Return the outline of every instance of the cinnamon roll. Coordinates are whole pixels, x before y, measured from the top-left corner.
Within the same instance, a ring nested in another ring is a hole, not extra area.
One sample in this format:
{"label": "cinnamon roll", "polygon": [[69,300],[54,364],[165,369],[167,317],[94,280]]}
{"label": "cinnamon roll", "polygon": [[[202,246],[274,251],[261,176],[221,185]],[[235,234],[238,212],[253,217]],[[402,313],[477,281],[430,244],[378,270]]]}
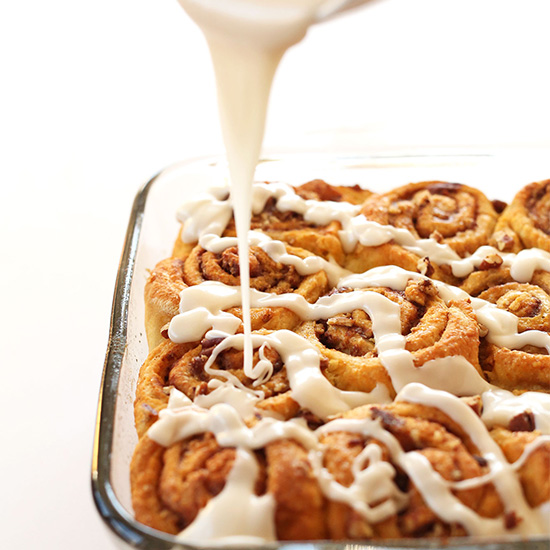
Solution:
{"label": "cinnamon roll", "polygon": [[352,271],[361,272],[382,265],[396,265],[408,270],[423,273],[433,278],[452,283],[456,283],[449,266],[439,257],[440,252],[436,250],[437,244],[445,246],[456,258],[467,256],[483,245],[487,244],[493,232],[498,216],[491,202],[481,191],[462,184],[437,181],[430,181],[406,185],[379,195],[373,195],[364,202],[361,212],[367,221],[399,230],[405,230],[414,239],[421,240],[430,239],[433,246],[422,252],[416,245],[404,247],[397,242],[397,234],[393,235],[394,239],[381,243],[374,241],[370,245],[368,233],[364,244],[359,244],[346,258],[345,266]]}
{"label": "cinnamon roll", "polygon": [[[527,529],[543,530],[544,519],[537,507],[549,501],[550,443],[536,432],[512,432],[500,426],[489,431],[469,405],[454,398],[436,396],[442,407],[407,401],[359,407],[311,430],[303,424],[265,419],[238,420],[225,405],[215,410],[177,409],[137,444],[131,466],[132,501],[137,519],[150,527],[178,535],[181,542],[194,542],[192,535],[205,526],[215,533],[231,535],[235,524],[245,523],[248,506],[265,507],[265,512],[253,521],[263,524],[265,540],[374,540],[525,533]],[[228,518],[223,513],[229,504],[234,511]],[[225,427],[230,422],[231,433]]]}
{"label": "cinnamon roll", "polygon": [[518,252],[525,248],[538,248],[550,252],[550,179],[532,183],[526,186],[516,194],[513,200],[505,209],[500,216],[490,243],[503,252]]}
{"label": "cinnamon roll", "polygon": [[[269,346],[260,345],[254,348],[252,363],[252,372],[262,362],[267,365],[269,372],[262,381],[247,375],[244,368],[244,354],[242,350],[234,347],[229,347],[217,353],[213,359],[209,361],[221,339],[205,339],[200,344],[187,352],[180,360],[173,364],[168,376],[168,384],[183,393],[192,400],[209,393],[212,381],[227,382],[245,391],[254,392],[261,395],[261,399],[255,405],[258,409],[286,419],[294,417],[300,410],[299,405],[292,399],[289,382],[284,366],[284,362],[277,351]],[[267,330],[260,333],[266,334]]]}
{"label": "cinnamon roll", "polygon": [[[539,331],[550,334],[550,272],[536,270],[529,283],[519,283],[512,278],[509,267],[502,267],[473,272],[460,287],[474,297],[482,299],[494,304],[499,308],[514,314],[517,318],[517,330],[519,334],[529,331]],[[546,347],[542,347],[531,344],[524,345],[516,350],[511,342],[508,347],[490,342],[485,336],[480,343],[480,360],[482,367],[490,381],[494,384],[505,389],[518,391],[533,390],[550,391],[550,356]]]}
{"label": "cinnamon roll", "polygon": [[[354,293],[375,293],[396,304],[400,317],[400,333],[404,338],[403,348],[411,357],[410,379],[423,379],[429,385],[432,375],[424,379],[422,368],[426,363],[450,356],[463,358],[472,366],[470,376],[482,376],[478,358],[479,330],[475,314],[467,301],[456,301],[446,304],[431,281],[427,279],[410,280],[403,292],[382,287],[364,288]],[[375,335],[376,316],[382,322],[389,317],[388,311],[382,310],[375,314],[375,318],[363,308],[350,309],[327,318],[304,322],[296,331],[317,348],[324,359],[323,372],[333,385],[344,390],[355,390],[370,392],[380,383],[389,389],[391,397],[396,394],[393,379],[400,380],[399,366],[394,373],[391,367],[392,362],[379,353]],[[333,295],[345,295],[353,290],[347,288],[335,290]]]}
{"label": "cinnamon roll", "polygon": [[[339,233],[343,226],[335,214],[334,219],[316,221],[308,217],[307,212],[317,206],[335,204],[360,206],[372,193],[358,185],[350,186],[338,186],[329,184],[323,180],[316,179],[295,187],[286,186],[286,193],[274,193],[260,202],[261,207],[252,213],[251,222],[251,229],[265,233],[274,239],[283,241],[294,247],[302,248],[326,259],[332,259],[340,264],[344,261],[344,252]],[[173,257],[185,257],[190,253],[191,247],[180,232],[173,249]],[[235,223],[231,215],[221,235],[226,236],[236,236]],[[267,190],[271,187],[275,188],[276,184],[267,182],[261,185]],[[280,199],[288,199],[283,206],[279,206]],[[289,203],[299,203],[298,207],[290,205]]]}
{"label": "cinnamon roll", "polygon": [[[318,225],[306,220],[304,216],[291,211],[281,211],[276,208],[276,202],[272,197],[267,202],[262,212],[251,217],[251,228],[265,232],[273,238],[307,250],[326,259],[332,259],[341,265],[344,260],[344,252],[339,232],[342,228],[341,222],[334,220],[326,224]],[[345,202],[354,205],[361,205],[372,193],[356,185],[351,187],[331,185],[322,180],[316,179],[296,187],[295,191],[297,195],[306,200],[315,201]],[[228,233],[234,232],[234,224],[232,221],[228,229]]]}
{"label": "cinnamon roll", "polygon": [[[191,252],[185,261],[178,258],[169,258],[158,263],[149,276],[145,288],[145,316],[146,330],[150,351],[167,337],[166,325],[179,312],[180,294],[184,288],[200,284],[206,281],[216,281],[231,286],[240,286],[238,252],[237,247],[232,246],[218,253],[210,252],[197,245]],[[313,302],[328,289],[328,280],[324,270],[310,275],[300,275],[295,267],[273,260],[261,247],[253,246],[249,250],[250,280],[250,287],[256,290],[275,294],[294,293],[302,296],[308,301]],[[299,322],[299,318],[288,309],[277,307],[273,308],[253,308],[251,314],[252,330],[261,328],[270,329],[291,328]],[[307,251],[287,245],[286,252],[296,258],[303,259],[313,255]],[[230,308],[229,312],[241,318],[241,307]]]}
{"label": "cinnamon roll", "polygon": [[170,341],[163,342],[151,353],[141,368],[138,380],[134,405],[135,423],[138,437],[142,436],[157,419],[159,414],[168,404],[170,394],[173,388],[181,392],[191,400],[207,395],[212,391],[212,382],[229,382],[244,391],[248,391],[250,397],[253,393],[261,394],[261,400],[257,399],[255,405],[258,410],[267,411],[281,418],[292,418],[299,413],[300,407],[296,401],[292,399],[288,378],[281,358],[277,351],[267,346],[259,346],[254,349],[252,369],[261,361],[270,362],[270,377],[261,384],[255,383],[255,379],[248,377],[244,371],[243,351],[232,347],[219,352],[206,371],[205,367],[214,350],[221,340],[205,338],[199,343],[176,344]]}

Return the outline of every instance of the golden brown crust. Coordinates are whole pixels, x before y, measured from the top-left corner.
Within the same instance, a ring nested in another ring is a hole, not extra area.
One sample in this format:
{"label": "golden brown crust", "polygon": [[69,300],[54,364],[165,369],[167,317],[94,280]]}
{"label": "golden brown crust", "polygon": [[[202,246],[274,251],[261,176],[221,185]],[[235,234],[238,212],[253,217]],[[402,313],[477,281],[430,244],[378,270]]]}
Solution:
{"label": "golden brown crust", "polygon": [[[518,333],[528,330],[550,332],[550,273],[539,270],[534,273],[530,283],[518,283],[512,278],[509,267],[501,267],[473,272],[460,287],[471,295],[495,304],[499,308],[514,314],[518,319]],[[483,337],[480,346],[480,362],[490,381],[494,384],[505,389],[522,391],[529,390],[550,391],[550,357],[545,348],[527,346],[521,349],[511,349],[493,344]]]}
{"label": "golden brown crust", "polygon": [[136,429],[139,439],[157,419],[159,412],[167,406],[170,392],[169,374],[174,365],[193,347],[194,343],[177,344],[165,339],[148,356],[141,368],[139,374],[134,405],[134,416]]}
{"label": "golden brown crust", "polygon": [[276,500],[275,521],[279,538],[283,540],[317,540],[326,538],[324,507],[325,500],[308,459],[307,451],[299,444],[291,440],[280,440],[270,444],[266,448],[267,478],[267,490]]}
{"label": "golden brown crust", "polygon": [[211,434],[204,434],[175,444],[169,448],[164,448],[147,437],[140,438],[132,459],[130,470],[134,513],[138,521],[156,529],[174,534],[178,533],[190,523],[207,503],[222,490],[235,457],[234,449],[220,447]]}
{"label": "golden brown crust", "polygon": [[323,180],[319,179],[315,179],[296,187],[295,191],[300,196],[305,199],[321,201],[346,202],[356,205],[361,205],[369,197],[374,193],[358,185],[348,186],[337,186],[329,184]]}
{"label": "golden brown crust", "polygon": [[550,252],[550,179],[529,184],[519,191],[511,202],[502,213],[495,228],[495,232],[490,243],[503,252],[518,252],[524,248],[538,248]]}
{"label": "golden brown crust", "polygon": [[[532,508],[550,500],[550,442],[545,442],[528,455],[526,460],[518,469],[519,476],[527,501]],[[510,431],[500,426],[491,431],[491,435],[503,451],[508,461],[512,463],[520,459],[527,446],[535,441],[540,434],[536,432]]]}
{"label": "golden brown crust", "polygon": [[145,326],[149,350],[153,349],[164,340],[161,332],[163,328],[179,311],[180,293],[186,286],[183,277],[185,261],[180,258],[168,258],[159,262],[151,272],[146,282],[144,293],[145,303]]}

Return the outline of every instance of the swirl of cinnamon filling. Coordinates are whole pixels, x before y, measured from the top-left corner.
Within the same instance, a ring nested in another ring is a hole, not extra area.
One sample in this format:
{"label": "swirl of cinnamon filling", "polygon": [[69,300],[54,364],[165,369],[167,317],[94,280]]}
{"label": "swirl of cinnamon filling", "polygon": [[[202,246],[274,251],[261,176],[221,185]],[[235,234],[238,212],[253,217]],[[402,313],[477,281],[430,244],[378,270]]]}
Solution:
{"label": "swirl of cinnamon filling", "polygon": [[[325,224],[312,222],[305,219],[303,214],[289,210],[282,210],[277,207],[277,199],[272,196],[265,203],[261,212],[251,214],[251,229],[265,233],[275,240],[280,240],[298,248],[302,248],[326,259],[332,259],[341,264],[344,259],[344,253],[339,233],[342,228],[340,221],[332,220]],[[372,193],[358,185],[348,186],[337,186],[329,184],[323,180],[316,179],[293,188],[297,196],[306,201],[321,202],[348,203],[352,205],[361,205]],[[183,242],[181,230],[173,247],[173,256],[183,258],[187,257],[196,243]],[[235,222],[232,217],[221,235],[232,237],[236,236],[236,229]]]}
{"label": "swirl of cinnamon filling", "polygon": [[[460,287],[471,295],[493,303],[499,308],[514,314],[517,318],[517,329],[519,333],[532,330],[550,333],[550,273],[539,270],[534,273],[530,283],[518,283],[511,277],[509,268],[501,267],[472,273]],[[497,386],[510,390],[535,390],[550,391],[550,357],[546,349],[532,345],[527,345],[520,349],[511,349],[493,344],[483,337],[480,347],[480,362],[490,381]]]}
{"label": "swirl of cinnamon filling", "polygon": [[[359,291],[379,293],[400,306],[401,334],[405,337],[405,349],[412,354],[414,365],[417,368],[432,360],[449,356],[462,356],[481,374],[478,358],[479,332],[477,321],[470,304],[465,301],[456,301],[446,305],[431,281],[426,279],[418,281],[410,280],[404,292],[381,287],[366,288]],[[372,318],[361,308],[322,320],[305,322],[295,331],[315,345],[325,359],[322,372],[333,385],[343,390],[371,392],[378,384],[384,384],[390,391],[391,396],[395,393],[389,374],[378,354],[374,336]],[[341,289],[337,292],[349,292],[351,289]]]}
{"label": "swirl of cinnamon filling", "polygon": [[503,252],[518,252],[525,248],[538,248],[550,252],[550,180],[545,180],[528,184],[516,194],[513,200],[505,209],[500,216],[490,243]]}
{"label": "swirl of cinnamon filling", "polygon": [[[436,181],[409,184],[380,195],[373,195],[365,201],[361,212],[367,220],[383,225],[408,230],[416,239],[432,239],[440,244],[447,245],[459,256],[464,257],[472,253],[481,246],[487,244],[495,226],[498,216],[491,202],[481,191],[462,184]],[[422,258],[392,242],[374,246],[359,245],[347,258],[345,266],[354,271],[359,272],[381,265],[397,265],[411,271],[422,271],[426,268],[421,261],[427,262],[428,276],[451,283],[455,282],[448,266],[439,266],[437,262],[431,257]]]}
{"label": "swirl of cinnamon filling", "polygon": [[[180,294],[185,287],[201,284],[206,281],[216,281],[232,286],[240,286],[238,251],[236,247],[230,247],[219,253],[210,252],[197,245],[186,260],[172,258],[159,262],[150,274],[145,287],[145,318],[147,335],[150,351],[167,337],[166,324],[179,312]],[[275,294],[294,293],[301,295],[309,302],[313,302],[328,289],[328,280],[324,271],[304,276],[300,275],[293,266],[282,264],[275,261],[260,247],[252,246],[249,251],[250,273],[250,287],[256,290]],[[253,330],[261,328],[270,329],[293,328],[300,320],[298,316],[286,308],[251,308],[251,324]],[[310,252],[287,245],[287,252],[302,259],[311,256]],[[231,308],[229,312],[241,318],[241,308]]]}

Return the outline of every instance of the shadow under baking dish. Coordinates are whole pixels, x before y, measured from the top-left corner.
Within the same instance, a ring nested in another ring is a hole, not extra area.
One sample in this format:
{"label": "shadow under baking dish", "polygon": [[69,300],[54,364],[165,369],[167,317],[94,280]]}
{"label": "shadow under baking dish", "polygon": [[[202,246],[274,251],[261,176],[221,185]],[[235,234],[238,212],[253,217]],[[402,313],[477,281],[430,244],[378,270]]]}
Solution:
{"label": "shadow under baking dish", "polygon": [[[147,355],[147,344],[144,329],[144,287],[148,272],[158,261],[169,256],[179,227],[176,217],[177,207],[203,190],[223,182],[227,176],[223,159],[208,158],[188,161],[167,168],[151,179],[135,196],[116,282],[108,343],[99,397],[92,466],[92,492],[99,513],[120,547],[159,550],[194,548],[178,542],[173,536],[157,531],[137,522],[132,515],[129,474],[129,466],[137,438],[134,427],[133,402],[139,369]],[[549,168],[537,162],[539,157],[515,152],[475,152],[440,151],[421,154],[417,150],[409,154],[392,152],[380,155],[335,157],[324,154],[292,155],[262,160],[256,173],[256,180],[285,181],[295,185],[318,177],[337,185],[358,183],[371,191],[380,191],[417,181],[440,180],[458,182],[480,188],[490,199],[511,200],[514,193],[527,183],[549,177],[540,171]],[[457,538],[444,541],[436,539],[412,539],[377,542],[346,541],[284,542],[246,548],[293,550],[376,550],[386,548],[441,548],[499,550],[550,550],[550,538],[524,539],[504,536],[490,539]]]}

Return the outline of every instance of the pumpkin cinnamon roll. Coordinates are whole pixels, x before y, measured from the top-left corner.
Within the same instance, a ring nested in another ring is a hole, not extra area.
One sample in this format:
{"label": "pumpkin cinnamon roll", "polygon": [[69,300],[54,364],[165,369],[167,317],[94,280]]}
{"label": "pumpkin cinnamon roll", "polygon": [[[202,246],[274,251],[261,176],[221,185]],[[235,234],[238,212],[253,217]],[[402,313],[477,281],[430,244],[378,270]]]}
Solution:
{"label": "pumpkin cinnamon roll", "polygon": [[[517,333],[521,334],[530,331],[539,331],[550,335],[550,273],[540,270],[535,271],[530,283],[519,283],[513,279],[507,266],[472,273],[460,287],[471,295],[494,304],[500,309],[510,312],[517,317]],[[546,347],[530,343],[521,345],[517,349],[514,344],[515,335],[511,335],[507,341],[501,344],[491,343],[489,336],[485,333],[480,346],[480,362],[488,378],[493,384],[508,390],[535,390],[550,391],[550,356]]]}
{"label": "pumpkin cinnamon roll", "polygon": [[[168,381],[169,385],[177,389],[193,400],[200,395],[208,395],[211,391],[211,382],[215,380],[221,383],[227,382],[242,391],[254,392],[260,396],[254,407],[285,419],[292,418],[300,412],[300,406],[291,397],[290,385],[283,360],[277,350],[267,345],[258,345],[254,347],[251,371],[262,368],[260,362],[267,367],[268,373],[263,377],[254,378],[251,373],[245,373],[243,350],[229,346],[210,358],[222,339],[203,339],[200,344],[187,352],[170,370]],[[260,333],[267,334],[268,330]]]}
{"label": "pumpkin cinnamon roll", "polygon": [[[444,407],[451,400],[452,415],[428,403],[400,401],[385,405],[367,405],[342,414],[314,429],[292,421],[283,422],[268,418],[241,420],[225,404],[216,409],[179,408],[170,411],[138,442],[131,464],[132,501],[137,520],[153,528],[179,536],[180,542],[194,542],[194,536],[252,535],[248,532],[234,533],[243,526],[257,534],[257,525],[261,525],[263,540],[377,540],[475,535],[486,536],[542,532],[544,520],[537,507],[549,500],[550,444],[536,432],[512,432],[500,427],[489,431],[467,403],[457,403],[453,396],[439,396]],[[246,522],[249,506],[257,510],[252,524]],[[223,512],[229,504],[235,512],[228,517]]]}
{"label": "pumpkin cinnamon roll", "polygon": [[505,209],[500,216],[490,243],[502,252],[518,252],[525,248],[538,248],[550,252],[550,179],[532,183],[526,186],[516,194],[513,200]]}
{"label": "pumpkin cinnamon roll", "polygon": [[[149,276],[145,288],[145,315],[147,336],[150,350],[154,349],[167,335],[166,324],[179,312],[180,294],[184,288],[200,284],[207,281],[215,281],[231,286],[240,286],[239,262],[237,247],[232,246],[218,253],[210,252],[197,245],[191,252],[185,261],[177,258],[169,258],[158,263]],[[312,302],[328,290],[328,279],[324,271],[319,271],[310,275],[300,275],[295,267],[273,260],[260,246],[251,246],[249,252],[250,287],[258,291],[276,294],[295,293]],[[252,308],[251,315],[252,330],[261,328],[270,329],[291,328],[299,322],[299,317],[288,309],[280,307],[272,308]],[[286,253],[299,259],[304,259],[312,255],[307,251],[286,245]],[[227,311],[241,318],[241,307],[235,307]]]}
{"label": "pumpkin cinnamon roll", "polygon": [[134,408],[136,430],[140,438],[156,420],[161,410],[167,407],[173,387],[193,401],[199,396],[206,396],[213,391],[210,382],[227,383],[245,392],[249,391],[247,396],[262,395],[255,402],[255,407],[260,410],[269,412],[282,418],[292,418],[300,412],[300,406],[292,399],[288,380],[283,362],[277,351],[267,346],[259,346],[254,349],[252,365],[252,370],[260,361],[269,362],[270,376],[263,383],[259,384],[245,374],[243,366],[244,362],[242,350],[230,347],[217,354],[214,361],[208,361],[216,347],[223,340],[219,338],[212,339],[204,338],[201,342],[178,344],[168,341],[163,342],[150,354],[140,370],[136,392]]}
{"label": "pumpkin cinnamon roll", "polygon": [[[359,235],[359,243],[354,251],[347,255],[345,266],[352,271],[360,272],[382,265],[396,265],[410,271],[420,272],[433,278],[451,283],[457,283],[448,264],[451,260],[467,256],[483,245],[487,244],[496,224],[498,215],[489,199],[480,191],[462,184],[436,181],[409,184],[379,195],[373,195],[364,202],[361,212],[367,223],[363,235]],[[385,232],[383,236],[378,235],[381,231]],[[371,227],[373,221],[376,225]]]}
{"label": "pumpkin cinnamon roll", "polygon": [[[302,214],[287,210],[283,211],[277,208],[277,201],[273,198],[269,198],[262,211],[252,216],[251,223],[251,228],[266,233],[274,239],[281,240],[293,246],[303,248],[325,259],[332,259],[341,265],[344,260],[344,251],[339,233],[342,229],[342,223],[336,219],[332,220],[327,223],[315,223]],[[331,185],[322,180],[316,179],[296,187],[295,191],[297,195],[315,206],[315,202],[347,203],[351,205],[361,205],[372,193],[356,185],[351,187]],[[228,227],[228,233],[234,233],[234,221]]]}
{"label": "pumpkin cinnamon roll", "polygon": [[[131,467],[132,498],[136,519],[149,526],[168,533],[177,534],[193,524],[202,509],[223,491],[235,465],[238,452],[235,448],[221,447],[209,432],[174,444],[166,449],[147,437],[141,439],[134,454]],[[253,485],[252,499],[268,495],[274,504],[273,518],[265,519],[265,523],[274,523],[277,538],[281,540],[317,540],[326,538],[326,524],[324,510],[324,499],[307,457],[307,450],[293,440],[284,439],[271,442],[248,457],[257,472]],[[221,521],[236,522],[232,514]],[[232,502],[239,507],[242,503]]]}
{"label": "pumpkin cinnamon roll", "polygon": [[[294,247],[302,248],[326,259],[332,259],[341,265],[344,259],[344,252],[339,233],[342,229],[341,218],[355,215],[359,210],[359,206],[373,193],[358,186],[338,186],[329,184],[323,180],[317,179],[295,187],[284,184],[272,183],[258,183],[253,186],[253,210],[251,220],[251,229],[265,233],[274,239],[283,241]],[[185,242],[181,232],[174,246],[173,255],[177,257],[185,257],[191,250],[189,243]],[[230,216],[227,224],[223,230],[222,236],[236,236],[235,220]],[[325,211],[319,219],[312,212]]]}
{"label": "pumpkin cinnamon roll", "polygon": [[[351,303],[347,309],[329,317],[303,323],[296,331],[316,347],[324,359],[323,372],[333,385],[344,390],[358,390],[371,393],[379,383],[387,387],[391,396],[395,396],[395,390],[407,381],[420,380],[427,384],[436,383],[437,375],[427,375],[422,367],[427,364],[434,366],[438,361],[450,356],[465,364],[470,377],[479,380],[482,374],[478,359],[479,329],[475,314],[470,304],[463,300],[455,301],[447,305],[429,279],[409,280],[404,292],[382,287],[363,288],[359,290],[339,289],[332,294],[333,299],[347,299]],[[388,324],[391,316],[395,316],[396,323],[388,334],[383,334],[384,326]],[[396,364],[394,353],[403,353],[408,361],[406,367],[402,363]],[[387,337],[397,342],[394,349],[381,348]],[[381,299],[369,306],[368,294],[374,294]],[[446,374],[450,389],[455,376]],[[457,384],[454,391],[461,392]],[[358,298],[349,300],[354,294]],[[388,309],[388,303],[394,307]]]}

